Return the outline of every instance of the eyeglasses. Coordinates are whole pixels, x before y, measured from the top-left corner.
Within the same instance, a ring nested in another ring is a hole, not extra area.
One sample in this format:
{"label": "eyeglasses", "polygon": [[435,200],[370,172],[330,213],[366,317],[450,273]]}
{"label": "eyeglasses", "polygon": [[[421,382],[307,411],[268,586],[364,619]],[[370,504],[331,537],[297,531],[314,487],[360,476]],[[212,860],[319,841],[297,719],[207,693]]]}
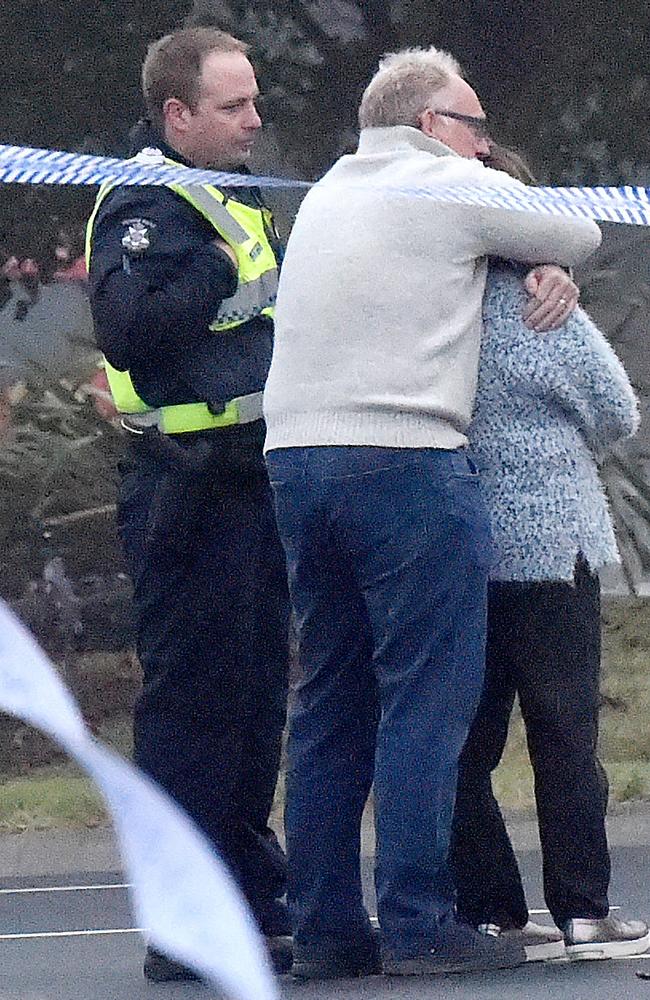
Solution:
{"label": "eyeglasses", "polygon": [[433,113],[459,121],[467,125],[472,129],[478,138],[487,138],[490,133],[490,128],[487,117],[476,117],[446,110],[437,110],[431,109]]}

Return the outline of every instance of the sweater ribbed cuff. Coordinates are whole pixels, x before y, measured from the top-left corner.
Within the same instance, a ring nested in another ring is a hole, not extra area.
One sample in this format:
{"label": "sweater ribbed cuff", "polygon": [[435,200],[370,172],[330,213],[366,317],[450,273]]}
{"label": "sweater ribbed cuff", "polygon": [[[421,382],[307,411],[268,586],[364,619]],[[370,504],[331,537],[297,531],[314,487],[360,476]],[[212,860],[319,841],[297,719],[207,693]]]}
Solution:
{"label": "sweater ribbed cuff", "polygon": [[304,413],[296,412],[279,414],[271,412],[265,413],[267,429],[265,452],[280,448],[323,446],[344,446],[348,445],[396,448],[425,448],[454,449],[468,445],[466,436],[439,417],[422,414],[362,412],[332,412]]}

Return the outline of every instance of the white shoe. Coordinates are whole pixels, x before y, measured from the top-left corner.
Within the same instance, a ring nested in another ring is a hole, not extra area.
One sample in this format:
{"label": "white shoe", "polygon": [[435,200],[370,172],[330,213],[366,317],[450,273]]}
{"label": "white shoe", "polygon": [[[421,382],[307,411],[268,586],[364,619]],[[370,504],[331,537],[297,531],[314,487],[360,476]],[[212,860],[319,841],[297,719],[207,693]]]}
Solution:
{"label": "white shoe", "polygon": [[543,961],[561,958],[565,957],[565,947],[564,936],[560,930],[554,926],[547,926],[530,921],[522,928],[503,928],[495,924],[481,924],[478,928],[480,933],[519,941],[524,946],[527,962]]}
{"label": "white shoe", "polygon": [[599,919],[576,918],[568,921],[564,927],[564,937],[567,957],[574,960],[587,959],[602,959],[642,954],[650,948],[650,930],[644,922],[636,920],[625,921],[610,913],[607,917]]}

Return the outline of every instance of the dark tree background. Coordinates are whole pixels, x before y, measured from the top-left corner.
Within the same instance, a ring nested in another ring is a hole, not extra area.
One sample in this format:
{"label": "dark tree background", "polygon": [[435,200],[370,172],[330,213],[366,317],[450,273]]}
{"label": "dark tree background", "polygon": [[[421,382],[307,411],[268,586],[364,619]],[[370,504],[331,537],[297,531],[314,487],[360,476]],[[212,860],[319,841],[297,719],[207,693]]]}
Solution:
{"label": "dark tree background", "polygon": [[613,2],[570,3],[548,0],[535,4],[514,0],[503,2],[433,2],[425,0],[303,3],[297,0],[251,4],[195,0],[191,19],[197,23],[215,23],[243,33],[255,46],[274,105],[272,115],[284,140],[305,169],[324,169],[354,128],[359,97],[382,52],[407,45],[437,44],[452,51],[465,67],[503,137],[528,151],[545,180],[597,183],[628,180],[650,183],[650,132],[644,121],[650,90],[650,64],[648,53],[650,14],[647,3],[635,1],[622,8]]}
{"label": "dark tree background", "polygon": [[[527,151],[542,179],[554,182],[598,183],[628,181],[650,185],[650,131],[647,114],[650,97],[650,8],[645,0],[573,2],[566,0],[458,2],[454,0],[359,0],[259,0],[255,3],[220,0],[83,0],[10,0],[0,12],[0,141],[97,152],[123,152],[128,127],[140,115],[138,72],[147,41],[185,22],[217,24],[251,41],[266,97],[264,109],[269,128],[264,162],[312,177],[323,171],[338,152],[353,140],[358,97],[382,52],[409,44],[436,44],[449,48],[462,62],[495,121],[499,135]],[[22,240],[36,238],[47,215],[84,214],[89,193],[28,191],[4,188],[0,193],[0,230]]]}

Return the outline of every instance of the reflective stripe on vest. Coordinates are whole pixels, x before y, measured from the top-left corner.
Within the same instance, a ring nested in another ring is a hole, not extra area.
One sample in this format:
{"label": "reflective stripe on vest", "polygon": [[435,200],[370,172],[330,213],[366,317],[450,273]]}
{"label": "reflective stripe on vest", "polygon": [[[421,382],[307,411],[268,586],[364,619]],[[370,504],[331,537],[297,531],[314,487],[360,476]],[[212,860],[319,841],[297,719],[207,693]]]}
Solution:
{"label": "reflective stripe on vest", "polygon": [[182,191],[186,190],[191,196],[192,203],[213,225],[222,235],[227,234],[229,242],[236,243],[244,243],[250,236],[224,206],[223,201],[216,197],[211,190],[198,185],[179,190],[178,185],[173,188],[184,198]]}
{"label": "reflective stripe on vest", "polygon": [[[273,317],[278,284],[277,262],[267,235],[266,224],[271,224],[271,216],[266,209],[246,205],[226,197],[222,192],[210,185],[183,187],[170,183],[169,188],[193,206],[214,228],[218,234],[235,252],[238,270],[238,286],[234,295],[221,301],[217,316],[209,328],[214,332],[222,332],[236,328],[258,315]],[[205,403],[192,403],[154,409],[139,397],[128,371],[120,372],[106,362],[105,369],[114,402],[119,412],[127,414],[157,414],[150,424],[167,433],[223,427],[261,417],[261,404],[258,416],[245,418],[252,412],[248,403],[242,402],[258,396],[240,397],[228,403],[223,414],[216,416],[210,413]],[[101,204],[114,186],[106,183],[100,190],[86,230],[86,263],[90,269],[94,223]],[[159,161],[171,164],[175,162],[161,157]]]}
{"label": "reflective stripe on vest", "polygon": [[259,392],[231,399],[221,414],[213,414],[204,403],[185,404],[165,406],[142,413],[125,414],[121,424],[132,433],[144,434],[147,429],[154,428],[163,433],[170,434],[193,432],[251,423],[261,419],[263,415],[263,393]]}
{"label": "reflective stripe on vest", "polygon": [[264,210],[227,199],[220,190],[210,185],[182,187],[171,183],[169,187],[186,200],[212,224],[222,238],[233,250],[236,256],[238,272],[238,286],[234,295],[221,301],[216,318],[210,325],[210,331],[219,332],[234,328],[259,315],[273,317],[278,285],[278,273],[277,262],[266,233]]}

